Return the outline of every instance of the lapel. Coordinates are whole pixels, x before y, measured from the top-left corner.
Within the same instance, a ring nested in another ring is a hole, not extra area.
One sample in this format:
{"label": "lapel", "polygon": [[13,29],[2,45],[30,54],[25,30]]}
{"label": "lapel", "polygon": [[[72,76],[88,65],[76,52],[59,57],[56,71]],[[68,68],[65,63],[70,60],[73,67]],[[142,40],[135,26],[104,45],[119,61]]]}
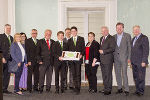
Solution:
{"label": "lapel", "polygon": [[[8,38],[6,34],[4,32],[4,37],[7,41],[7,42],[9,45],[10,46]],[[11,43],[12,43],[12,42],[11,41]]]}
{"label": "lapel", "polygon": [[45,37],[43,40],[43,45],[49,50],[48,46],[45,40]]}
{"label": "lapel", "polygon": [[136,41],[134,45],[135,46],[133,46],[133,42],[135,38],[136,37],[133,38],[132,43],[132,47],[133,47],[135,47],[141,39],[143,35],[142,33]]}

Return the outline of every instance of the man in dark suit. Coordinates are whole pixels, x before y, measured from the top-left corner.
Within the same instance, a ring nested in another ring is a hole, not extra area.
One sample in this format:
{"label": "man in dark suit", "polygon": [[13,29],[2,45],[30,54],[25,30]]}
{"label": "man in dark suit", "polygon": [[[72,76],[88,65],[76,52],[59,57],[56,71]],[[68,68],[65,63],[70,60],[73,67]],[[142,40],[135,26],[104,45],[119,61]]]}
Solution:
{"label": "man in dark suit", "polygon": [[107,95],[111,94],[112,86],[112,73],[114,58],[113,53],[115,50],[116,45],[115,40],[115,38],[109,34],[109,31],[107,27],[105,26],[104,25],[101,29],[101,32],[103,36],[100,39],[100,51],[99,49],[100,57],[100,62],[102,74],[103,82],[104,86],[104,90],[103,91],[99,91],[101,92],[105,95]]}
{"label": "man in dark suit", "polygon": [[73,76],[73,80],[75,88],[74,90],[77,95],[80,93],[81,83],[81,65],[83,61],[83,59],[82,59],[84,55],[85,47],[85,42],[83,37],[77,36],[78,31],[76,27],[72,26],[74,27],[71,27],[71,29],[72,39],[71,37],[68,41],[69,51],[78,52],[80,52],[80,60],[78,61],[71,61],[69,62],[70,64]]}
{"label": "man in dark suit", "polygon": [[53,50],[54,40],[50,39],[51,37],[52,31],[48,29],[45,32],[45,38],[38,41],[37,46],[37,58],[39,65],[40,63],[39,70],[39,93],[42,93],[43,92],[45,77],[46,74],[46,91],[49,92],[50,92],[51,87],[51,83],[53,70],[53,62],[54,62],[52,50]]}
{"label": "man in dark suit", "polygon": [[13,41],[13,37],[10,35],[11,31],[11,25],[7,24],[5,26],[5,33],[4,34],[0,34],[0,47],[2,52],[3,58],[2,57],[3,69],[3,93],[11,94],[9,93],[12,93],[7,90],[9,83],[10,77],[10,73],[8,71],[8,61],[11,60],[10,51],[10,46]]}
{"label": "man in dark suit", "polygon": [[[71,67],[69,65],[69,61],[67,61],[66,71],[65,78],[65,89],[67,89],[68,84],[67,86],[68,81],[67,77],[68,79],[67,75],[68,77],[68,68],[69,70],[69,88],[72,89],[73,89],[73,85],[74,87],[73,82],[73,78],[71,70]],[[65,31],[65,37],[63,41],[66,43],[68,43],[69,38],[70,40],[71,34],[71,29],[70,28],[66,28]]]}
{"label": "man in dark suit", "polygon": [[34,76],[34,88],[33,86],[34,91],[38,91],[39,76],[39,64],[37,62],[36,50],[37,46],[38,39],[36,39],[37,37],[37,31],[36,29],[32,29],[31,35],[32,37],[27,40],[26,39],[25,47],[26,45],[26,49],[28,64],[29,65],[28,68],[27,83],[27,89],[31,94],[32,90],[32,73]]}
{"label": "man in dark suit", "polygon": [[135,83],[136,89],[135,94],[139,96],[142,96],[144,94],[145,82],[146,67],[148,64],[149,48],[149,42],[148,37],[142,34],[140,30],[140,26],[137,25],[133,27],[133,32],[135,36],[132,40],[131,55],[131,61],[133,72],[133,76]]}
{"label": "man in dark suit", "polygon": [[63,61],[62,56],[62,51],[67,51],[68,49],[67,43],[63,42],[64,37],[64,33],[63,31],[59,31],[57,34],[58,42],[57,40],[54,44],[53,51],[54,57],[54,61],[55,75],[55,80],[56,92],[54,93],[59,93],[59,73],[61,73],[60,77],[61,75],[61,82],[60,80],[61,84],[61,93],[64,93],[64,87],[65,81],[66,67],[66,61]]}

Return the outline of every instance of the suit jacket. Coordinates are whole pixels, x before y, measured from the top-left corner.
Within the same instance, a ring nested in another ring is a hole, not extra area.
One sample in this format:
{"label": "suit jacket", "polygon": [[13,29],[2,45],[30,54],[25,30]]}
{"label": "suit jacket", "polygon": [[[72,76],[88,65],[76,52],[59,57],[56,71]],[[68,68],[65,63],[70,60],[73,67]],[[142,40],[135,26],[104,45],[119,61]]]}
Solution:
{"label": "suit jacket", "polygon": [[[0,34],[0,48],[2,52],[3,57],[7,60],[10,60],[11,59],[10,52],[10,46],[8,38],[6,34],[4,33],[5,34]],[[14,37],[10,36],[11,44],[13,42],[13,38]]]}
{"label": "suit jacket", "polygon": [[[63,42],[63,49],[62,49],[60,44],[59,41],[56,41],[54,44],[53,50],[54,58],[54,66],[56,66],[60,65],[62,61],[58,60],[60,59],[58,58],[62,56],[62,51],[68,51],[68,47],[67,43]],[[63,62],[64,62],[64,61],[63,60]]]}
{"label": "suit jacket", "polygon": [[[89,53],[89,65],[92,65],[94,57],[95,59],[96,57],[97,61],[98,63],[100,59],[99,58],[100,54],[99,56],[99,48],[100,50],[99,46],[100,47],[98,42],[94,40],[93,40],[90,46]],[[88,44],[87,42],[86,47]],[[86,48],[85,51],[86,53]],[[86,59],[86,54],[85,57]]]}
{"label": "suit jacket", "polygon": [[62,40],[66,43],[68,42],[68,41],[66,37]]}
{"label": "suit jacket", "polygon": [[109,34],[103,43],[103,45],[101,45],[101,44],[103,37],[103,35],[100,39],[100,50],[103,50],[104,54],[100,54],[100,62],[103,64],[108,64],[113,63],[114,59],[113,53],[115,50],[116,45],[115,38],[112,36],[110,35]]}
{"label": "suit jacket", "polygon": [[46,39],[42,39],[38,41],[37,46],[37,58],[38,62],[43,62],[43,64],[49,65],[49,63],[52,67],[54,63],[54,59],[53,55],[52,51],[53,53],[52,49],[53,51],[53,46],[55,41],[51,39],[50,40],[50,51],[49,49],[45,40]]}
{"label": "suit jacket", "polygon": [[[79,52],[83,55],[81,56],[84,56],[85,50],[85,42],[83,37],[77,36],[76,47],[74,44],[73,37],[68,40],[68,47],[69,51],[70,51],[76,52],[74,51]],[[83,60],[83,59],[80,60],[82,64]]]}
{"label": "suit jacket", "polygon": [[[12,43],[10,48],[10,52],[12,59],[16,61],[17,63],[21,63],[22,61],[22,53],[20,48],[18,44],[15,42],[16,43]],[[25,56],[24,60],[25,58],[25,62],[27,65],[27,57],[25,52]],[[25,50],[25,45],[23,43],[22,45]]]}
{"label": "suit jacket", "polygon": [[[124,62],[127,62],[128,58],[130,61],[131,53],[131,35],[127,33],[124,32],[122,38],[119,48],[117,44],[116,43],[116,46],[114,54],[114,60],[117,61],[119,60],[117,59],[119,59]],[[114,35],[116,42],[117,43],[117,34]]]}
{"label": "suit jacket", "polygon": [[141,65],[142,61],[143,62],[147,64],[148,64],[149,48],[149,42],[148,37],[142,34],[141,34],[137,40],[136,41],[133,47],[133,42],[135,38],[135,36],[132,40],[131,45],[132,45],[131,48],[131,63],[138,65]]}
{"label": "suit jacket", "polygon": [[[30,39],[27,39],[25,44],[26,48],[27,58],[28,62],[36,62],[37,60],[36,49],[37,51],[37,44],[35,44],[32,38],[28,38]],[[38,39],[36,39],[37,41],[38,43]]]}

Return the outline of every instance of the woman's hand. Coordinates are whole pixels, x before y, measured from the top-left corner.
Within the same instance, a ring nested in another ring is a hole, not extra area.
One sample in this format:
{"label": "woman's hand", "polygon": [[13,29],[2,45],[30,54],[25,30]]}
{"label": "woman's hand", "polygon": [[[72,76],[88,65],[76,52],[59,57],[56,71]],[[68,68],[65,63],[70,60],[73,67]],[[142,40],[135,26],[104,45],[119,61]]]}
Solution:
{"label": "woman's hand", "polygon": [[18,63],[18,67],[22,66],[21,65],[21,63]]}

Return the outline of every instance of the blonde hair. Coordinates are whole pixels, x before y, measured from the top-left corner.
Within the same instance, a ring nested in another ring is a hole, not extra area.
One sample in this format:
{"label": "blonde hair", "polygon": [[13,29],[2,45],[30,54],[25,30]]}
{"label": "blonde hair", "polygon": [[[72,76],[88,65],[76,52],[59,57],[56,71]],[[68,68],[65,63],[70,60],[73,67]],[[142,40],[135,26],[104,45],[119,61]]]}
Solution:
{"label": "blonde hair", "polygon": [[[16,42],[16,36],[20,36],[21,38],[21,34],[20,33],[16,33],[14,36],[14,42]],[[21,41],[20,40],[20,42],[21,42]]]}
{"label": "blonde hair", "polygon": [[134,27],[133,25],[133,29],[136,27],[140,29],[140,26],[139,25],[135,25]]}

